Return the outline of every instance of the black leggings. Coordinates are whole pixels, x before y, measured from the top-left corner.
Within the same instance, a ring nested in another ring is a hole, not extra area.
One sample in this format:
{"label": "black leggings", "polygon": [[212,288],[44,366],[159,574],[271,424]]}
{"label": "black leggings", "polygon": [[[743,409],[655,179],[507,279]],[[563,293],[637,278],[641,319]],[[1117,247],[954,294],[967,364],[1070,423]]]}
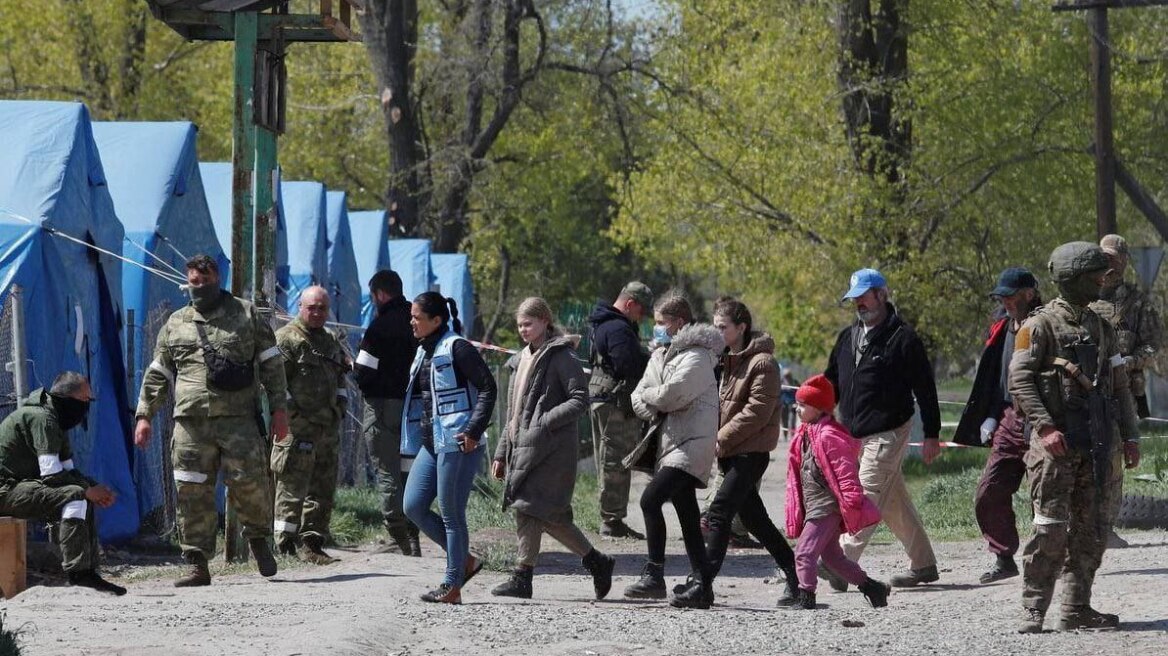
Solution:
{"label": "black leggings", "polygon": [[666,527],[663,512],[663,505],[667,502],[672,502],[680,524],[687,555],[691,564],[692,571],[712,576],[707,557],[700,526],[700,513],[696,498],[696,491],[699,480],[683,470],[667,466],[659,469],[642,493],[640,504],[645,523],[649,562],[665,564]]}
{"label": "black leggings", "polygon": [[723,480],[709,508],[708,518],[710,527],[707,556],[714,576],[720,571],[727,549],[730,538],[732,518],[737,514],[748,531],[761,542],[787,576],[789,581],[796,581],[794,553],[788,543],[770,518],[758,491],[758,485],[769,464],[769,454],[759,452],[742,454],[718,460],[718,464],[723,474]]}

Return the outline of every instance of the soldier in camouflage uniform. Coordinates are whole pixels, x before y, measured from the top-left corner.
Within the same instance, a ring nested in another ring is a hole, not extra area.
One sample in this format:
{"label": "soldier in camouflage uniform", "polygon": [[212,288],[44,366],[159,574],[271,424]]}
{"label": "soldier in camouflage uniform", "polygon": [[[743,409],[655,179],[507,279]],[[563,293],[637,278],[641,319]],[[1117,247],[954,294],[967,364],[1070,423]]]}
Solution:
{"label": "soldier in camouflage uniform", "polygon": [[1060,571],[1064,582],[1059,630],[1118,627],[1118,616],[1098,612],[1090,606],[1092,584],[1104,552],[1109,508],[1110,476],[1125,464],[1130,468],[1139,464],[1137,417],[1124,362],[1120,354],[1112,327],[1087,306],[1096,299],[1111,267],[1106,256],[1096,244],[1072,241],[1055,249],[1048,265],[1061,295],[1028,317],[1017,333],[1010,366],[1009,391],[1031,430],[1031,443],[1026,458],[1034,516],[1034,532],[1023,552],[1023,619],[1018,631],[1025,633],[1040,632]]}
{"label": "soldier in camouflage uniform", "polygon": [[336,485],[340,426],[347,408],[346,372],[351,368],[351,361],[338,339],[323,326],[329,315],[330,297],[324,287],[314,286],[305,290],[300,297],[298,317],[277,331],[275,336],[283,357],[289,397],[290,432],[287,440],[273,444],[271,461],[276,483],[275,515],[274,528],[279,552],[291,555],[296,553],[298,538],[300,559],[317,564],[329,564],[337,560],[322,550],[328,536]]}
{"label": "soldier in camouflage uniform", "polygon": [[111,507],[117,498],[114,492],[76,469],[67,432],[86,417],[92,396],[89,382],[78,372],[64,372],[56,378],[50,390],[38,389],[32,392],[25,402],[0,423],[0,514],[49,522],[54,529],[61,552],[63,569],[72,585],[86,587],[114,595],[125,595],[126,589],[106,581],[97,573],[99,551],[93,506]]}
{"label": "soldier in camouflage uniform", "polygon": [[[1162,336],[1160,319],[1148,296],[1135,285],[1124,280],[1129,258],[1129,249],[1125,239],[1119,235],[1111,234],[1102,238],[1100,245],[1110,262],[1112,271],[1105,282],[1100,299],[1089,305],[1093,311],[1107,321],[1115,330],[1120,354],[1124,357],[1138,416],[1142,418],[1150,415],[1147,401],[1144,370],[1152,364],[1160,348]],[[1109,514],[1113,518],[1117,517],[1122,497],[1123,472],[1117,471],[1112,474]],[[1110,549],[1129,546],[1127,542],[1110,530],[1107,545]]]}
{"label": "soldier in camouflage uniform", "polygon": [[191,568],[174,583],[178,587],[209,585],[211,581],[207,561],[215,552],[217,528],[216,478],[220,468],[260,573],[267,578],[278,571],[266,539],[272,535],[272,505],[269,490],[267,445],[259,414],[259,383],[266,393],[272,421],[271,438],[282,443],[288,434],[284,366],[270,326],[254,305],[220,289],[218,266],[212,258],[200,254],[186,263],[191,304],[172,313],[157,338],[154,359],[145,373],[136,413],[135,444],[145,446],[151,435],[150,419],[172,395],[175,421],[171,452],[177,495],[178,532],[183,556]]}

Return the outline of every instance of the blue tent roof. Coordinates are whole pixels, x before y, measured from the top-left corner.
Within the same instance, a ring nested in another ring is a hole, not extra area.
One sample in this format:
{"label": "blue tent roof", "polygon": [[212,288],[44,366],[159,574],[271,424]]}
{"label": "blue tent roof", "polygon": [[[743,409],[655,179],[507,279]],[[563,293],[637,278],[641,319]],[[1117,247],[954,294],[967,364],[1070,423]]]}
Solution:
{"label": "blue tent roof", "polygon": [[[217,238],[208,207],[196,156],[196,127],[190,122],[147,123],[129,122],[95,122],[93,126],[95,140],[103,158],[109,190],[125,231],[125,257],[178,278],[185,278],[184,261],[199,253],[216,259],[224,272],[229,262]],[[125,266],[121,286],[128,327],[134,330],[134,353],[127,353],[126,364],[132,377],[131,404],[135,403],[144,372],[153,357],[155,331],[171,312],[187,304],[189,298],[176,281],[152,274],[141,267]],[[136,459],[134,476],[138,489],[140,509],[143,516],[165,504],[168,482],[155,464],[167,455],[162,440],[152,440],[144,457]]]}
{"label": "blue tent roof", "polygon": [[97,510],[99,534],[104,541],[132,538],[139,526],[137,495],[131,473],[131,455],[129,403],[120,334],[122,310],[121,261],[70,240],[66,235],[120,255],[124,231],[116,216],[85,106],[76,103],[0,101],[0,226],[0,301],[6,301],[14,285],[21,286],[25,313],[25,343],[29,364],[25,371],[31,387],[49,386],[58,372],[75,369],[87,375],[97,400],[90,409],[87,426],[70,431],[77,468],[114,489],[118,496],[114,507]]}
{"label": "blue tent roof", "polygon": [[469,257],[465,254],[447,254],[435,253],[430,255],[430,262],[434,276],[441,293],[445,296],[454,298],[458,305],[460,319],[464,327],[464,333],[470,335],[475,323],[477,309],[474,300],[474,289],[469,266]]}
{"label": "blue tent roof", "polygon": [[283,182],[281,191],[284,213],[289,231],[294,237],[288,240],[288,272],[286,280],[279,282],[287,291],[287,299],[284,307],[292,314],[296,314],[300,294],[310,285],[324,285],[328,283],[327,226],[326,189],[322,183],[302,181],[298,182]]}
{"label": "blue tent roof", "polygon": [[391,268],[388,246],[388,228],[387,213],[383,210],[371,211],[349,212],[350,229],[361,294],[361,325],[368,326],[374,317],[376,310],[368,290],[368,282],[377,271]]}
{"label": "blue tent roof", "polygon": [[399,274],[403,283],[403,295],[410,301],[420,294],[431,289],[431,285],[435,282],[430,266],[431,243],[428,239],[390,239],[388,243],[389,255],[393,270]]}
{"label": "blue tent roof", "polygon": [[[232,193],[232,173],[231,164],[227,162],[204,163],[199,164],[200,174],[217,236],[227,258],[230,259],[232,248],[232,219],[231,215]],[[287,226],[280,195],[280,185],[276,185],[278,216],[276,240],[276,281],[282,285],[287,279],[288,246],[287,235]],[[277,292],[277,303],[282,306],[286,306],[286,297],[282,290]],[[223,286],[229,289],[231,284],[230,270],[223,277]]]}
{"label": "blue tent roof", "polygon": [[347,198],[345,192],[334,191],[326,193],[328,232],[328,274],[333,316],[336,321],[347,324],[360,325],[361,313],[361,286],[352,242],[350,222],[346,206]]}

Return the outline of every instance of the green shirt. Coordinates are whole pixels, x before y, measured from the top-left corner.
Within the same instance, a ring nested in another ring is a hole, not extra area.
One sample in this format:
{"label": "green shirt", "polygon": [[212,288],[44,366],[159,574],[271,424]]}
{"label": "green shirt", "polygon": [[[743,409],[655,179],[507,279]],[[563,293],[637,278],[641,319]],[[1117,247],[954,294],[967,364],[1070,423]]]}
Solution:
{"label": "green shirt", "polygon": [[87,487],[95,483],[75,469],[72,461],[73,455],[67,432],[60,427],[47,390],[37,389],[30,394],[24,405],[14,411],[0,423],[0,483],[30,480],[41,480],[53,486],[73,484]]}
{"label": "green shirt", "polygon": [[291,419],[307,421],[320,425],[329,426],[339,422],[346,411],[347,393],[345,377],[350,369],[345,351],[336,337],[326,329],[310,329],[299,317],[275,333],[277,343],[281,352],[288,392]]}

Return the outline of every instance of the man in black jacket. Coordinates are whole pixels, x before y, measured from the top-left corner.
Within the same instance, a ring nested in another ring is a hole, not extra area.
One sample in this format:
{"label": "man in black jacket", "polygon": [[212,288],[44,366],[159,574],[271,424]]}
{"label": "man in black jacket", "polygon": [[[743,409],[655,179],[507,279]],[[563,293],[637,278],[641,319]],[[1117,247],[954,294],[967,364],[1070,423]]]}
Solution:
{"label": "man in black jacket", "polygon": [[[928,465],[939,452],[940,415],[932,367],[922,342],[889,301],[886,279],[875,269],[861,269],[851,276],[851,287],[842,300],[853,300],[858,320],[840,332],[825,374],[836,390],[841,421],[863,445],[859,474],[866,495],[875,503],[888,527],[905,548],[910,560],[910,571],[891,577],[891,585],[904,588],[939,580],[934,551],[906,488],[901,467],[907,451],[914,410],[914,398],[920,410],[924,427],[923,459]],[[857,562],[877,526],[873,526],[854,535],[841,536],[841,545],[849,559]],[[845,581],[828,578],[834,589],[847,589]]]}
{"label": "man in black jacket", "polygon": [[592,371],[589,384],[591,421],[598,478],[602,525],[601,536],[643,539],[643,535],[625,525],[632,473],[621,464],[639,440],[641,423],[632,412],[631,393],[638,383],[648,362],[648,356],[640,342],[638,324],[652,308],[653,299],[650,289],[642,283],[634,281],[627,284],[612,305],[599,301],[588,319],[592,329],[590,356]]}
{"label": "man in black jacket", "polygon": [[1008,268],[1002,272],[990,296],[1001,303],[1003,316],[994,322],[979,361],[972,390],[954,436],[956,442],[975,446],[991,445],[991,452],[980,480],[975,497],[975,513],[979,527],[995,560],[993,567],[981,575],[980,582],[985,584],[1019,575],[1014,556],[1020,544],[1013,504],[1013,495],[1018,490],[1026,471],[1024,459],[1028,446],[1023,417],[1015,410],[1008,388],[1009,365],[1014,351],[1016,333],[1029,314],[1042,305],[1035,277],[1025,268]]}
{"label": "man in black jacket", "polygon": [[399,551],[405,555],[420,556],[418,529],[410,523],[403,512],[402,501],[404,478],[400,449],[402,408],[410,369],[417,347],[410,325],[410,302],[403,297],[401,276],[391,270],[380,270],[368,281],[371,297],[377,305],[377,315],[365,332],[355,364],[356,379],[364,398],[363,430],[367,448],[376,469],[384,523],[392,540],[389,551]]}

